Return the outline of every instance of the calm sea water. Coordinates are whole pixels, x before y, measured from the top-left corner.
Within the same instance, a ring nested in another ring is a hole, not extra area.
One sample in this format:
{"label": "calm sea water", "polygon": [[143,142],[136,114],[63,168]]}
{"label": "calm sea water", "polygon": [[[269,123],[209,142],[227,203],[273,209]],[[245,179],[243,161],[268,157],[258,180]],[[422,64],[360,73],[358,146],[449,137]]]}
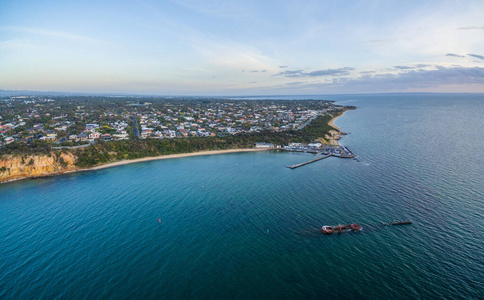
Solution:
{"label": "calm sea water", "polygon": [[[358,107],[335,122],[343,131],[351,132],[340,141],[358,155],[358,160],[330,158],[292,171],[284,166],[311,159],[309,154],[267,152],[233,154],[155,161],[38,180],[28,180],[0,185],[0,299],[184,298],[295,299],[308,298],[369,299],[448,298],[484,298],[484,95],[369,95],[319,97]],[[364,227],[363,232],[326,236],[317,231],[321,225],[345,224],[358,222]],[[382,227],[379,222],[410,218],[415,223],[407,226]]]}

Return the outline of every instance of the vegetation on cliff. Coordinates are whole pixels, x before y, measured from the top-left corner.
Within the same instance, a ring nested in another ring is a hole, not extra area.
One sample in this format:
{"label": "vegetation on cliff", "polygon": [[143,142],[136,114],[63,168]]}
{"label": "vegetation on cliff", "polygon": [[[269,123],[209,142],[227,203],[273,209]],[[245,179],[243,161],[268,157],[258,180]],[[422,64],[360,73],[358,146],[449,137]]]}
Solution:
{"label": "vegetation on cliff", "polygon": [[323,137],[332,128],[327,124],[332,117],[330,116],[319,116],[303,129],[280,132],[264,131],[256,133],[247,133],[235,135],[230,135],[222,137],[186,138],[179,139],[145,140],[137,139],[113,142],[100,142],[92,145],[86,148],[82,148],[72,151],[78,157],[76,165],[80,167],[89,167],[110,162],[128,159],[132,159],[171,154],[186,153],[208,150],[217,150],[247,148],[252,148],[256,142],[263,142],[272,143],[276,145],[286,145],[292,142],[298,142],[307,143]]}

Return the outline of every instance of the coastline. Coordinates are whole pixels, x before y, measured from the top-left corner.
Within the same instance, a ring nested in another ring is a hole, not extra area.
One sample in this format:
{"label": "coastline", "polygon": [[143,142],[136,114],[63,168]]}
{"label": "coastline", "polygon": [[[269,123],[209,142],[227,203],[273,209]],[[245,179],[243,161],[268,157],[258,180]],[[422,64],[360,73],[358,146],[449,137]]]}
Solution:
{"label": "coastline", "polygon": [[342,135],[346,135],[347,134],[339,130],[342,129],[334,124],[334,123],[336,119],[343,116],[348,109],[346,109],[331,119],[328,123],[330,127],[334,128],[334,130],[330,130],[325,136],[326,140],[329,145],[333,145],[335,146],[340,145],[338,141],[340,140]]}
{"label": "coastline", "polygon": [[328,123],[328,125],[339,131],[340,129],[340,127],[336,126],[334,123],[337,118],[341,117],[346,113],[347,109],[346,109],[342,111],[343,112],[339,114],[331,119]]}
{"label": "coastline", "polygon": [[238,149],[218,150],[204,151],[188,153],[175,154],[165,155],[128,160],[124,160],[105,164],[92,167],[88,168],[78,168],[71,170],[56,172],[38,176],[27,176],[15,178],[0,182],[2,184],[27,179],[34,179],[50,177],[66,174],[98,170],[107,168],[129,164],[156,160],[169,159],[197,156],[214,155],[232,153],[252,152],[267,151],[273,149],[266,149],[247,148],[243,149]]}
{"label": "coastline", "polygon": [[[247,148],[243,149],[214,150],[196,152],[165,155],[128,160],[117,161],[88,168],[77,168],[69,170],[50,173],[38,176],[27,176],[14,178],[0,182],[0,184],[21,180],[43,178],[79,172],[92,171],[97,170],[129,164],[156,160],[180,158],[196,156],[214,155],[230,153],[255,152],[273,150],[271,149],[266,149]],[[340,128],[334,124],[335,120],[340,117],[343,116],[348,109],[346,109],[331,119],[327,124],[332,127],[337,131],[332,130],[328,133],[332,134],[327,136],[330,144],[339,145],[338,140],[340,139],[340,135],[344,135],[344,133],[340,132]]]}
{"label": "coastline", "polygon": [[128,160],[119,161],[101,165],[89,168],[70,171],[70,172],[85,171],[98,170],[117,166],[135,163],[142,162],[157,160],[179,158],[197,156],[201,156],[223,154],[229,153],[250,152],[267,151],[272,149],[265,149],[248,148],[244,149],[240,149],[218,150],[205,151],[186,153],[165,155]]}

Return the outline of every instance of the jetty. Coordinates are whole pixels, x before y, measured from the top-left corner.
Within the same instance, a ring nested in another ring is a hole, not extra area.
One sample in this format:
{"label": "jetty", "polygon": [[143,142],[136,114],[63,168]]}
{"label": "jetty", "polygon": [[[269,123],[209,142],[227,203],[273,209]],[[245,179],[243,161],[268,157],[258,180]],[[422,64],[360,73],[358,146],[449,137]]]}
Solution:
{"label": "jetty", "polygon": [[382,222],[380,223],[384,226],[397,225],[408,225],[412,224],[412,222],[408,220],[395,220],[397,221],[387,222]]}
{"label": "jetty", "polygon": [[302,145],[297,145],[299,146],[286,147],[282,150],[293,152],[297,152],[312,153],[317,155],[314,159],[298,164],[285,166],[288,168],[293,169],[324,159],[332,156],[342,158],[354,158],[355,156],[347,147],[341,146],[335,146],[317,147],[319,148]]}
{"label": "jetty", "polygon": [[327,158],[333,155],[331,154],[323,156],[315,156],[317,157],[309,161],[304,162],[299,164],[293,165],[288,165],[285,167],[292,169],[294,169],[311,163]]}

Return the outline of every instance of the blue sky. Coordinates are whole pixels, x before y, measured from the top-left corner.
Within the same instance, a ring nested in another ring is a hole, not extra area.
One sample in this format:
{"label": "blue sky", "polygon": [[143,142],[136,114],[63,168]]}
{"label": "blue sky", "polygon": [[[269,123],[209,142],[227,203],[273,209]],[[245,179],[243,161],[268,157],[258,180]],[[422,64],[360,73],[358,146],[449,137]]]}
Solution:
{"label": "blue sky", "polygon": [[153,1],[147,0],[119,1],[56,1],[0,0],[0,89],[21,90],[182,95],[251,95],[403,92],[484,92],[484,1],[330,1],[206,1]]}

